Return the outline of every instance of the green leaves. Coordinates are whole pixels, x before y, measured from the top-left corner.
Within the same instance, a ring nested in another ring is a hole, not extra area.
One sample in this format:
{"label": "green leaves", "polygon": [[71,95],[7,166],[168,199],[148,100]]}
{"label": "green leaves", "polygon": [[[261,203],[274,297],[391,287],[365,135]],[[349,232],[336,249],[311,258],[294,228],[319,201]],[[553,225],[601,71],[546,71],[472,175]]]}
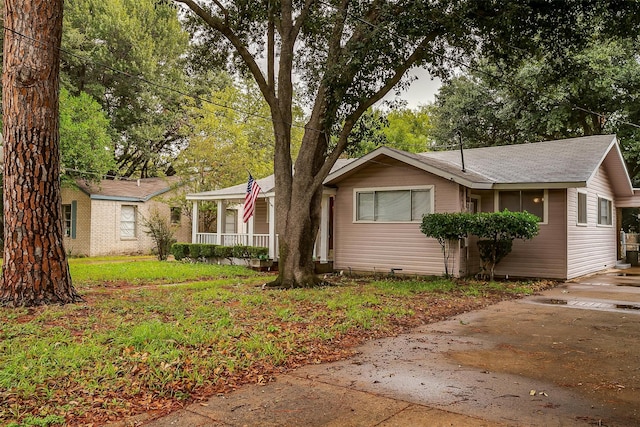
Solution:
{"label": "green leaves", "polygon": [[460,212],[454,213],[437,213],[425,215],[420,226],[421,232],[427,236],[435,238],[443,245],[446,240],[457,240],[466,237],[469,232],[470,227],[473,220],[473,214]]}
{"label": "green leaves", "polygon": [[107,172],[115,168],[111,139],[108,132],[109,120],[99,104],[83,91],[76,97],[63,88],[60,94],[60,139],[61,161],[64,179],[81,178],[92,181],[100,180]]}
{"label": "green leaves", "polygon": [[470,223],[469,233],[477,236],[483,239],[489,239],[495,241],[521,239],[527,240],[532,238],[537,235],[539,231],[539,227],[538,222],[541,220],[536,216],[527,212],[511,212],[505,209],[504,211],[491,213],[484,212],[475,214],[473,219]]}
{"label": "green leaves", "polygon": [[489,270],[492,281],[495,266],[498,262],[511,252],[513,239],[531,239],[539,233],[538,217],[527,212],[511,212],[505,209],[504,211],[488,213],[486,212],[473,214],[464,212],[448,213],[435,213],[424,216],[420,228],[422,232],[429,237],[436,238],[442,247],[444,252],[445,271],[448,276],[449,269],[448,262],[451,242],[470,235],[479,236],[478,247],[485,270]]}

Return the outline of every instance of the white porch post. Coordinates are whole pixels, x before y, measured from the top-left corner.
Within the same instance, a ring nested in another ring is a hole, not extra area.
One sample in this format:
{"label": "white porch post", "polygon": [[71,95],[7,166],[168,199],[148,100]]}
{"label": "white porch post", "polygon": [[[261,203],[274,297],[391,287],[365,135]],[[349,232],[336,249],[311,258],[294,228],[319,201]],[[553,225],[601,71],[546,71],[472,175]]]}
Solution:
{"label": "white porch post", "polygon": [[275,261],[276,257],[276,243],[275,220],[275,198],[276,197],[272,196],[267,199],[268,203],[267,210],[268,208],[269,232],[269,241],[268,245],[269,249],[269,258]]}
{"label": "white porch post", "polygon": [[226,220],[226,212],[223,200],[217,200],[217,214],[216,219],[217,231],[215,241],[216,244],[221,245],[223,242],[222,236],[223,230],[223,225]]}
{"label": "white porch post", "polygon": [[322,198],[321,207],[321,220],[319,232],[319,238],[320,242],[319,253],[320,262],[324,263],[328,262],[329,248],[329,205],[330,207],[329,199],[329,195],[323,194]]}
{"label": "white porch post", "polygon": [[253,215],[249,218],[247,225],[248,226],[247,237],[247,241],[246,245],[251,246],[253,246],[254,226],[255,214],[255,210]]}
{"label": "white porch post", "polygon": [[194,201],[193,203],[192,214],[192,243],[197,243],[198,225],[199,221],[198,214],[198,201]]}

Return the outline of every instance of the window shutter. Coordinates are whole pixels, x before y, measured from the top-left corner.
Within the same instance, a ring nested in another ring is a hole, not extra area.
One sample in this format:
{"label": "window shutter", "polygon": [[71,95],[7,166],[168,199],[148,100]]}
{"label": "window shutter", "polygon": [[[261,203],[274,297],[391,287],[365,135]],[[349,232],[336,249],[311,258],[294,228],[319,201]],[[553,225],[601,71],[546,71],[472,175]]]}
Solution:
{"label": "window shutter", "polygon": [[76,232],[77,212],[77,200],[76,202],[75,200],[71,202],[71,233],[70,237],[73,239],[77,238],[76,237]]}

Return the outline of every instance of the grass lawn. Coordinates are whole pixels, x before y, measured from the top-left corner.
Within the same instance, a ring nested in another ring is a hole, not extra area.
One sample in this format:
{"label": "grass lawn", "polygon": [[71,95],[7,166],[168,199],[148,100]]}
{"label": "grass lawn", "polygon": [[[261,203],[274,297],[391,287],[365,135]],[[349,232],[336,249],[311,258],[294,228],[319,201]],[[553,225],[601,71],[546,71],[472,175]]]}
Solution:
{"label": "grass lawn", "polygon": [[351,356],[356,345],[366,339],[396,334],[407,328],[534,292],[552,284],[548,282],[455,282],[439,278],[419,280],[337,278],[334,285],[311,289],[285,290],[262,290],[259,285],[272,278],[241,267],[154,261],[147,259],[81,259],[69,261],[75,287],[86,301],[73,305],[13,309],[0,307],[0,425],[99,425],[143,412],[165,413],[198,398],[229,392],[245,383],[265,383],[278,373],[305,364],[334,360]]}

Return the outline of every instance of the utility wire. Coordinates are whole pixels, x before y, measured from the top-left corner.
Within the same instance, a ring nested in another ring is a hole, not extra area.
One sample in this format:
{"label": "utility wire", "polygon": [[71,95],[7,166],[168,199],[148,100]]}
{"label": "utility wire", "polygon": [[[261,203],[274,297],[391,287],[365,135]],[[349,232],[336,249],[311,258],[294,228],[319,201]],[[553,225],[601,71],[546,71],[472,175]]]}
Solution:
{"label": "utility wire", "polygon": [[[483,75],[503,84],[525,91],[529,95],[541,99],[545,98],[555,104],[565,104],[569,106],[573,109],[579,110],[606,120],[611,117],[584,107],[581,107],[566,100],[557,101],[542,93],[532,91],[527,88],[512,81],[504,79],[503,77],[472,65],[457,58],[440,53],[432,49],[428,49],[419,45],[417,48],[456,65]],[[404,36],[383,28],[360,17],[348,13],[353,19],[366,25],[373,29],[377,30],[382,29],[391,35],[407,43],[413,44],[413,42]],[[628,125],[633,127],[640,128],[640,125],[629,121],[620,120],[619,123]],[[336,7],[322,0],[318,2],[332,8],[336,9]],[[510,45],[508,46],[518,50],[523,51],[523,49]]]}

